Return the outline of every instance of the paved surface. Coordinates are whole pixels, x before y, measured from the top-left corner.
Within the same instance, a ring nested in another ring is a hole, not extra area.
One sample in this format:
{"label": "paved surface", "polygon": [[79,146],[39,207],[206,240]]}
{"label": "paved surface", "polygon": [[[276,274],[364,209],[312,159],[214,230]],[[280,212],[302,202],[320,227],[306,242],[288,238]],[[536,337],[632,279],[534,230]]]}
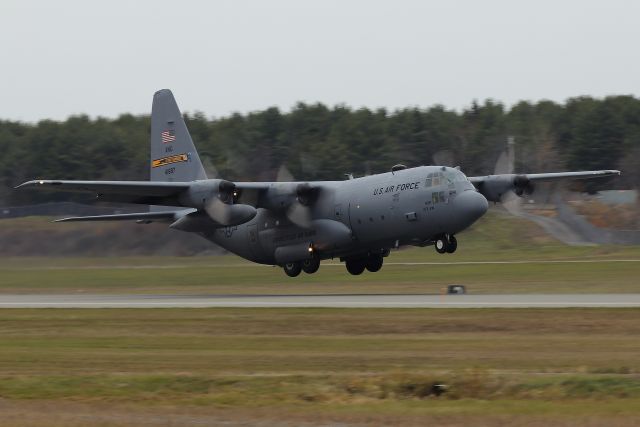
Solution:
{"label": "paved surface", "polygon": [[509,307],[640,307],[640,294],[531,294],[511,295],[507,294],[493,295],[448,295],[444,296],[428,294],[407,295],[391,294],[353,294],[305,295],[126,295],[0,295],[0,308],[127,308],[198,307],[382,307],[387,308],[396,307],[466,307],[470,308]]}

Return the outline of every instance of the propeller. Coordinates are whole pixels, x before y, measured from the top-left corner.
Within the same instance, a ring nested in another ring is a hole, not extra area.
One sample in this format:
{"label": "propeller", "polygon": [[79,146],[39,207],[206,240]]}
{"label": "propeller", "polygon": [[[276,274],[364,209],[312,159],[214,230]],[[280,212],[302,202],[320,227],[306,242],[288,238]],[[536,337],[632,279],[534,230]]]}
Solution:
{"label": "propeller", "polygon": [[451,150],[443,149],[433,154],[433,164],[440,166],[444,165],[445,166],[450,166],[455,163],[454,158],[455,156]]}
{"label": "propeller", "polygon": [[[311,186],[309,183],[298,183],[295,188],[295,200],[291,201],[287,208],[286,213],[287,218],[294,224],[303,228],[310,228],[312,223],[312,213],[311,209],[316,200],[319,193],[319,188]],[[276,178],[278,182],[290,182],[295,183],[295,178],[283,163],[278,170]]]}
{"label": "propeller", "polygon": [[224,226],[238,225],[253,219],[257,213],[256,208],[250,205],[244,204],[236,204],[239,198],[240,192],[231,181],[221,180],[218,187],[218,191],[205,203],[204,210],[211,219],[217,223]]}
{"label": "propeller", "polygon": [[293,176],[285,165],[286,164],[282,164],[278,170],[277,172],[276,179],[277,182],[290,182],[295,181],[295,180]]}
{"label": "propeller", "polygon": [[304,228],[308,228],[311,226],[312,216],[311,208],[317,199],[319,192],[319,187],[314,187],[307,183],[301,183],[296,188],[296,199],[291,204],[287,210],[287,218],[293,223]]}
{"label": "propeller", "polygon": [[[523,175],[517,175],[514,179],[515,193],[512,191],[508,191],[502,195],[501,202],[505,209],[512,214],[518,213],[521,209],[522,200],[518,197],[523,195],[525,186],[530,184],[528,178]],[[500,153],[494,169],[494,175],[513,174],[515,167],[515,144],[513,138],[509,136],[506,149]]]}
{"label": "propeller", "polygon": [[515,194],[520,197],[524,195],[529,195],[533,193],[535,189],[534,185],[529,178],[525,175],[516,175],[514,179],[513,184],[515,188]]}

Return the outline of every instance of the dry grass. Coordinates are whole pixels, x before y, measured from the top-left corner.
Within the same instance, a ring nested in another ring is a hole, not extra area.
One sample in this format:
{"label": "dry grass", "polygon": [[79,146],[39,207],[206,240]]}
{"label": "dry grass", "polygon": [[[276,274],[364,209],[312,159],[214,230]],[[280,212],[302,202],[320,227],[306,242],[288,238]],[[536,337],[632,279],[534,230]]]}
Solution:
{"label": "dry grass", "polygon": [[[385,425],[459,427],[475,426],[484,427],[510,427],[514,426],[531,427],[598,427],[602,426],[621,427],[634,427],[638,425],[636,417],[615,413],[615,406],[610,407],[611,413],[599,415],[572,413],[564,415],[551,415],[535,412],[540,407],[518,412],[517,405],[509,404],[512,414],[493,414],[487,411],[481,416],[474,412],[478,406],[478,402],[466,402],[468,407],[435,407],[427,405],[405,407],[395,413],[372,412],[368,406],[360,406],[357,410],[331,409],[311,413],[303,409],[283,411],[279,408],[266,408],[246,410],[223,408],[163,407],[145,408],[114,404],[40,401],[32,402],[0,402],[0,427],[38,427],[42,426],[63,427],[97,426],[102,427],[135,427],[139,426],[158,427],[223,426],[253,426],[257,427],[278,426],[302,427],[313,426],[376,426]],[[602,406],[611,406],[606,402],[598,402]],[[548,407],[559,406],[549,402]]]}
{"label": "dry grass", "polygon": [[[182,309],[22,310],[0,310],[0,426],[153,425],[422,425],[507,425],[542,426],[612,425],[631,426],[640,415],[640,343],[636,338],[640,333],[639,310],[627,309]],[[432,384],[441,381],[449,386],[448,392],[439,397],[432,394]]]}

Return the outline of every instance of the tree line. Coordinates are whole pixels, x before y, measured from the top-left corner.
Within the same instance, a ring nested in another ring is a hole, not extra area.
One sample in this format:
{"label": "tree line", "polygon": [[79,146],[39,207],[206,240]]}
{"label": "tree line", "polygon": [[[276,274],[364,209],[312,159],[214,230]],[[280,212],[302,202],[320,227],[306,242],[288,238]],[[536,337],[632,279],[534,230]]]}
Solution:
{"label": "tree line", "polygon": [[[561,104],[549,101],[534,103],[523,101],[510,108],[491,100],[473,104],[460,112],[436,106],[425,109],[409,108],[394,111],[299,103],[286,113],[274,107],[261,111],[220,118],[207,118],[203,113],[187,114],[185,120],[210,177],[222,177],[232,180],[274,180],[285,177],[300,180],[340,180],[349,172],[357,176],[388,171],[392,165],[400,163],[412,166],[435,164],[459,165],[468,176],[494,173],[499,154],[505,149],[509,135],[515,140],[515,168],[517,172],[540,172],[566,170],[621,169],[624,175],[607,185],[619,188],[639,188],[640,182],[640,100],[632,96],[612,96],[602,99],[587,97],[572,98]],[[0,120],[0,205],[16,205],[52,200],[67,200],[72,196],[11,191],[12,187],[26,180],[41,178],[61,179],[148,180],[150,117],[124,114],[114,119],[73,116],[62,122],[46,120],[33,124]]]}

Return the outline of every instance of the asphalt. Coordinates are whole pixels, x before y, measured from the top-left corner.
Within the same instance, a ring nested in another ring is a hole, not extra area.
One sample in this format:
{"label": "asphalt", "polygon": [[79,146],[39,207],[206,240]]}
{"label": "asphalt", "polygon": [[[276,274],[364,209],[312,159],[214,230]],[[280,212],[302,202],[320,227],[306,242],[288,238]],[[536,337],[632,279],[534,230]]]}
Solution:
{"label": "asphalt", "polygon": [[640,294],[508,294],[486,295],[380,294],[268,295],[218,295],[214,294],[192,295],[93,295],[89,294],[49,295],[0,295],[0,308],[165,308],[242,307],[281,307],[360,308],[364,307],[385,308],[486,308],[506,307],[515,308],[552,307],[640,307]]}

